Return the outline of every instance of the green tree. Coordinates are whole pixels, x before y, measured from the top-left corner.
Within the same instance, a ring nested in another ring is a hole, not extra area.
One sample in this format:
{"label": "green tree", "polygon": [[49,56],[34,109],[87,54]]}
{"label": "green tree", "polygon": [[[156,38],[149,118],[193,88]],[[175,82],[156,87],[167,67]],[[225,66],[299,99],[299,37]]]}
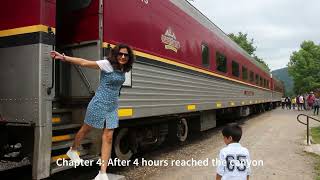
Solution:
{"label": "green tree", "polygon": [[288,64],[288,70],[289,74],[293,77],[294,85],[294,91],[297,93],[303,93],[311,91],[315,89],[320,88],[320,46],[315,44],[313,41],[304,41],[300,46],[300,50],[298,51],[294,51],[290,57],[290,60]]}
{"label": "green tree", "polygon": [[253,58],[263,66],[269,71],[270,71],[270,69],[268,65],[263,61],[263,59],[256,56],[254,52],[256,51],[257,47],[254,46],[254,41],[252,37],[252,39],[248,39],[248,35],[241,32],[237,32],[239,33],[236,35],[232,33],[227,35],[242,48]]}
{"label": "green tree", "polygon": [[269,71],[270,71],[270,69],[268,65],[268,64],[265,63],[265,61],[262,61],[264,60],[260,58],[255,55],[252,57],[261,64]]}

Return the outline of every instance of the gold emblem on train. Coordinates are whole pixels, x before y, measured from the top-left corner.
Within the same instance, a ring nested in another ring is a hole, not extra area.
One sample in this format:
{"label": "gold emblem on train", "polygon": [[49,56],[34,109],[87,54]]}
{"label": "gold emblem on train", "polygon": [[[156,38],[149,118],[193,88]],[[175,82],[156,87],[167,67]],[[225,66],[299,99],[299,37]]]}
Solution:
{"label": "gold emblem on train", "polygon": [[163,34],[161,35],[161,39],[162,43],[166,44],[165,45],[165,49],[171,50],[177,53],[177,52],[180,48],[180,42],[178,41],[177,40],[175,35],[171,28],[170,27],[166,30],[165,34]]}

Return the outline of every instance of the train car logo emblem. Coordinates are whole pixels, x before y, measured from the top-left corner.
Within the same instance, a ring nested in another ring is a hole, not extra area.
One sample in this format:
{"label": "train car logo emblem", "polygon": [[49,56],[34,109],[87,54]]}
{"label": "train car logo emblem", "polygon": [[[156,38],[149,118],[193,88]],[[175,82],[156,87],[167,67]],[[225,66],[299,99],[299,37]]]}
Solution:
{"label": "train car logo emblem", "polygon": [[171,28],[170,27],[166,30],[165,34],[163,34],[161,35],[161,39],[162,43],[166,44],[165,45],[165,49],[171,50],[177,53],[177,52],[180,48],[180,42],[178,41],[177,40],[175,35]]}

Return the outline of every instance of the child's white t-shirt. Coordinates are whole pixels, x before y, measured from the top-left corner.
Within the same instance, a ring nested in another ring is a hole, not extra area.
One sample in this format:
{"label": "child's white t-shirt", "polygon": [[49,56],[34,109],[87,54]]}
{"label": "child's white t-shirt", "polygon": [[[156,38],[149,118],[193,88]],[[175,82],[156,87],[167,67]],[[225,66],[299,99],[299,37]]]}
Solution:
{"label": "child's white t-shirt", "polygon": [[220,150],[219,157],[220,162],[218,163],[217,170],[217,174],[221,175],[222,176],[222,180],[245,180],[247,179],[247,175],[250,175],[250,157],[249,152],[247,148],[241,146],[241,144],[237,143],[231,143],[226,147]]}
{"label": "child's white t-shirt", "polygon": [[98,66],[99,66],[101,70],[107,72],[107,73],[109,72],[113,72],[113,68],[110,62],[108,61],[110,60],[99,60],[97,61],[96,62]]}

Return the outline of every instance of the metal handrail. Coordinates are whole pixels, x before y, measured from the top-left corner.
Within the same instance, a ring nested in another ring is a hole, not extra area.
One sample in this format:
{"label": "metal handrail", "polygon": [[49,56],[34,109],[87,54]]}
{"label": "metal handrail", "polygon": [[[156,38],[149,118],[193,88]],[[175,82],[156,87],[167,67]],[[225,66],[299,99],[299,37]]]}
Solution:
{"label": "metal handrail", "polygon": [[74,66],[75,68],[80,75],[81,78],[88,90],[91,95],[95,94],[94,90],[93,90],[91,85],[90,82],[87,77],[83,71],[79,66],[75,65]]}
{"label": "metal handrail", "polygon": [[[56,64],[54,58],[51,59],[52,65],[52,77],[51,86],[47,88],[47,94],[50,95],[55,84],[55,68]],[[50,39],[51,37],[53,42],[52,49],[53,50],[55,50],[55,40],[54,33],[51,28],[50,26],[48,29],[48,32],[50,36]]]}
{"label": "metal handrail", "polygon": [[[310,145],[310,142],[309,133],[310,135],[309,130],[310,132],[309,127],[309,119],[311,119],[315,121],[320,122],[320,120],[309,116],[305,114],[299,114],[297,117],[297,121],[302,124],[307,126],[307,144]],[[303,116],[307,117],[307,121],[306,123],[301,121],[300,118],[302,116]]]}

